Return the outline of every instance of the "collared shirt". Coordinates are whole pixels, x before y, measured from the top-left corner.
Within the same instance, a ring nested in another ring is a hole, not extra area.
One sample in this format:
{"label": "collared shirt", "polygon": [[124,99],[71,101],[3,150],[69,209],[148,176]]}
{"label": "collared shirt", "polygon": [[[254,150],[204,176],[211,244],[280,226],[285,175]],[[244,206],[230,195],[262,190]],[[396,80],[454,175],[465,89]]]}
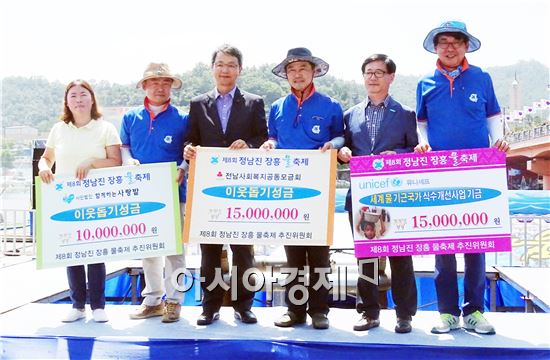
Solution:
{"label": "collared shirt", "polygon": [[[151,118],[151,113],[144,105],[131,110],[124,114],[120,128],[120,136],[123,146],[129,147],[132,157],[144,164],[174,161],[181,165],[183,158],[183,146],[187,132],[188,116],[172,105],[168,104],[167,108],[156,116],[154,122]],[[179,188],[180,201],[185,202],[186,183],[184,180]],[[151,128],[149,124],[154,124]]]}
{"label": "collared shirt", "polygon": [[107,159],[106,146],[120,145],[121,141],[113,124],[101,119],[92,120],[86,125],[81,127],[77,127],[72,123],[67,123],[60,121],[55,124],[49,134],[46,147],[54,149],[56,162],[56,174],[75,175],[76,170],[81,162],[90,158],[103,159]]}
{"label": "collared shirt", "polygon": [[299,105],[297,97],[292,93],[284,97],[277,100],[272,104],[268,122],[269,138],[273,140],[277,141],[277,148],[282,149],[317,149],[323,146],[326,142],[334,140],[333,147],[340,148],[343,144],[343,140],[340,144],[335,138],[343,137],[344,128],[343,121],[343,114],[340,104],[335,100],[316,91]]}
{"label": "collared shirt", "polygon": [[144,102],[144,107],[149,113],[150,118],[149,125],[149,131],[150,133],[153,129],[153,122],[158,115],[166,110],[170,104],[170,99],[164,104],[159,106],[155,106],[151,104],[148,97],[145,97]]}
{"label": "collared shirt", "polygon": [[427,123],[428,141],[433,150],[448,150],[482,148],[490,146],[487,119],[500,113],[500,107],[496,98],[492,81],[490,75],[478,67],[468,64],[465,58],[460,74],[454,79],[440,70],[440,63],[438,59],[437,68],[433,74],[425,77],[419,81],[416,94],[417,114],[418,123]]}
{"label": "collared shirt", "polygon": [[215,89],[216,101],[216,105],[223,131],[225,134],[231,110],[234,96],[236,90],[235,86],[230,92],[224,95],[220,94],[216,87]]}
{"label": "collared shirt", "polygon": [[383,102],[378,105],[373,104],[369,99],[365,108],[365,121],[371,141],[372,146],[374,146],[376,138],[379,132],[380,126],[382,120],[389,102],[389,96],[386,96]]}

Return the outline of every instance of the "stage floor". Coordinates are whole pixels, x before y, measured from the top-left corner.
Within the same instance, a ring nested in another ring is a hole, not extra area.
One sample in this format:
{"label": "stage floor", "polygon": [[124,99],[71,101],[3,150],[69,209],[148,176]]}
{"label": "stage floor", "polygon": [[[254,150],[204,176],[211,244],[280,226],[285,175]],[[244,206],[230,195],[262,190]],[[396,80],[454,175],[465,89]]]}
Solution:
{"label": "stage floor", "polygon": [[[284,329],[275,327],[272,322],[285,312],[285,307],[253,308],[258,318],[258,324],[247,325],[234,320],[232,308],[222,307],[220,319],[209,326],[196,326],[196,319],[201,312],[201,307],[182,307],[182,317],[178,323],[162,324],[159,317],[142,320],[130,320],[127,315],[137,306],[123,305],[109,305],[105,308],[111,321],[102,324],[93,322],[89,308],[87,319],[68,324],[59,321],[71,306],[66,304],[29,304],[0,315],[0,338],[3,358],[154,358],[158,357],[175,358],[180,356],[169,356],[174,349],[194,350],[193,356],[201,358],[243,358],[247,353],[254,358],[265,352],[263,358],[348,358],[353,354],[386,354],[387,358],[430,358],[432,353],[435,358],[451,359],[477,355],[485,359],[521,356],[525,358],[550,358],[550,314],[540,313],[486,313],[486,317],[496,326],[497,335],[480,335],[459,329],[448,334],[436,335],[429,333],[438,316],[438,312],[420,310],[413,320],[413,331],[409,334],[396,334],[393,330],[395,323],[395,312],[384,309],[381,314],[381,327],[364,332],[356,332],[351,330],[359,315],[352,309],[331,309],[329,316],[331,327],[327,330],[316,330],[311,327],[311,320],[305,325]],[[447,351],[442,357],[441,351]]]}

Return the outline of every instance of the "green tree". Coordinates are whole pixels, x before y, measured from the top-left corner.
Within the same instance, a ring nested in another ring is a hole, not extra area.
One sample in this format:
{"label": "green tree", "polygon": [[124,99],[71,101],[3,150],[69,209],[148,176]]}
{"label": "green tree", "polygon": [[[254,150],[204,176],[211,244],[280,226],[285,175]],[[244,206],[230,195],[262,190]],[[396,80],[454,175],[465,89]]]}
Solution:
{"label": "green tree", "polygon": [[9,149],[2,149],[0,159],[1,157],[1,165],[3,169],[10,169],[14,168],[14,157]]}

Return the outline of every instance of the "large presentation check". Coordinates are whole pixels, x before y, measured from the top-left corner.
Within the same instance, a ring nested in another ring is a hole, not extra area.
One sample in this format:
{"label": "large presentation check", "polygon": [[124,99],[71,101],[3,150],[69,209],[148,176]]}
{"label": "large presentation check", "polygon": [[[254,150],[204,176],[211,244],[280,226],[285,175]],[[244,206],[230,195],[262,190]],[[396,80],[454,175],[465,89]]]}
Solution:
{"label": "large presentation check", "polygon": [[392,256],[510,251],[511,245],[510,224],[508,207],[505,153],[494,149],[468,149],[470,150],[441,151],[418,154],[411,153],[385,156],[365,156],[352,158],[350,165],[353,208],[355,253],[357,257]]}
{"label": "large presentation check", "polygon": [[39,177],[36,178],[37,213],[36,220],[37,254],[37,268],[42,268],[104,262],[114,260],[133,259],[182,253],[180,213],[175,163],[159,163],[127,167],[116,167],[91,170],[85,180],[79,181],[72,176],[55,176],[55,181],[49,184],[43,184]]}
{"label": "large presentation check", "polygon": [[184,233],[184,238],[195,243],[260,244],[283,245],[331,245],[333,232],[336,159],[336,151],[329,151],[322,153],[317,150],[273,150],[269,151],[254,149],[238,150],[198,147],[197,156],[190,164]]}

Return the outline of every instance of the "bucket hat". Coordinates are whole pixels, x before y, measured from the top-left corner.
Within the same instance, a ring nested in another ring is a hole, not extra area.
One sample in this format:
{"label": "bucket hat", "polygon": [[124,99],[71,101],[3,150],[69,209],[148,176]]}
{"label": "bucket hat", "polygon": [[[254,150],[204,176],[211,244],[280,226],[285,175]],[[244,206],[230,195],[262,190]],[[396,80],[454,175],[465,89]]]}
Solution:
{"label": "bucket hat", "polygon": [[423,43],[423,48],[432,53],[437,53],[435,49],[433,41],[436,36],[441,33],[450,32],[456,32],[461,33],[467,36],[469,40],[469,46],[467,50],[468,53],[473,52],[479,49],[481,45],[480,40],[475,37],[468,32],[465,23],[461,21],[456,20],[446,21],[440,24],[440,26],[435,28],[429,32]]}
{"label": "bucket hat", "polygon": [[299,47],[288,50],[286,58],[279,64],[272,69],[272,73],[277,76],[283,78],[287,79],[286,70],[287,65],[293,62],[300,61],[307,61],[315,65],[314,73],[314,77],[320,77],[326,74],[329,68],[329,64],[323,60],[317,57],[314,57],[309,49],[303,47]]}
{"label": "bucket hat", "polygon": [[176,76],[171,73],[168,65],[164,63],[150,63],[147,67],[143,74],[143,78],[137,83],[136,88],[141,88],[144,81],[149,79],[156,78],[169,78],[173,80],[172,87],[174,89],[180,89],[182,85],[182,80]]}

